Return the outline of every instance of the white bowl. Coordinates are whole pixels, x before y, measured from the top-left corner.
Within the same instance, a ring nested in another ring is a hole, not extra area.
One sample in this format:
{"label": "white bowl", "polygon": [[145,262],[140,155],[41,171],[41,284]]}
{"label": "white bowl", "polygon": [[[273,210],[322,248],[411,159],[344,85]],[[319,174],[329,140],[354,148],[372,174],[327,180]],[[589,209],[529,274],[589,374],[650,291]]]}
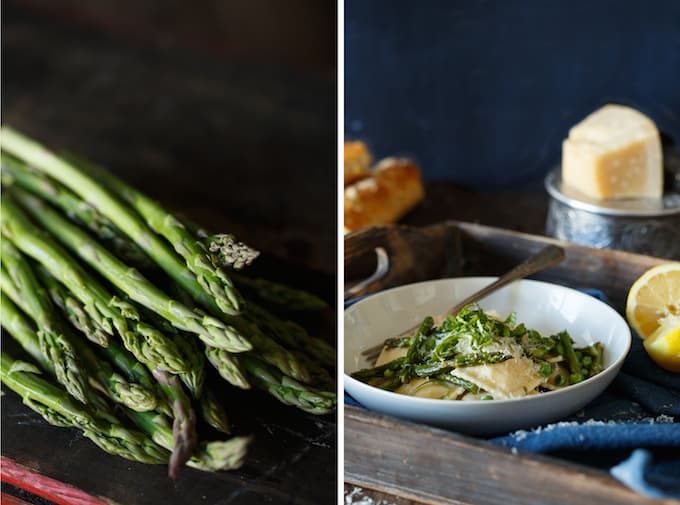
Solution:
{"label": "white bowl", "polygon": [[486,310],[494,309],[504,317],[512,312],[517,312],[517,320],[545,335],[567,330],[579,348],[600,341],[604,346],[604,371],[580,383],[558,390],[528,397],[505,400],[465,401],[438,400],[408,396],[378,389],[352,378],[349,373],[372,366],[360,353],[422,322],[424,317],[443,314],[458,301],[494,281],[494,277],[469,277],[429,281],[407,285],[380,292],[357,303],[345,310],[344,325],[345,342],[344,387],[349,394],[368,409],[426,424],[445,427],[467,434],[482,435],[501,434],[558,420],[575,412],[597,397],[611,382],[620,368],[630,348],[631,334],[626,321],[608,305],[582,292],[553,284],[529,280],[518,281],[485,298],[479,305]]}

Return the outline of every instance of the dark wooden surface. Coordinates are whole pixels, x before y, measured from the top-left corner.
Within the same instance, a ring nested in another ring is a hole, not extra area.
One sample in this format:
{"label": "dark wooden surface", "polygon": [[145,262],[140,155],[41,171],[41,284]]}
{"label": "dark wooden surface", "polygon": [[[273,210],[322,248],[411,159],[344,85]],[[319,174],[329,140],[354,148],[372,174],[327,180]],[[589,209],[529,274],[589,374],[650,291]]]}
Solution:
{"label": "dark wooden surface", "polygon": [[[594,503],[628,504],[659,503],[645,498],[623,486],[602,470],[552,457],[518,454],[482,440],[399,420],[346,405],[344,419],[345,446],[344,459],[345,497],[354,491],[374,500],[406,500],[407,504],[540,504],[544,505]],[[627,291],[634,280],[647,269],[664,261],[659,259],[625,252],[593,249],[574,244],[561,243],[548,238],[474,224],[450,221],[421,228],[402,226],[384,226],[349,234],[345,240],[345,266],[349,279],[355,269],[361,270],[368,252],[380,244],[390,252],[394,271],[367,288],[364,294],[410,282],[456,275],[498,275],[549,243],[559,243],[567,250],[564,263],[533,277],[574,287],[594,287],[604,291],[618,310],[623,310]]]}
{"label": "dark wooden surface", "polygon": [[[336,141],[335,4],[295,0],[284,9],[274,1],[185,3],[138,0],[77,2],[73,1],[7,0],[2,5],[2,120],[55,148],[74,150],[98,162],[192,220],[216,230],[230,232],[264,252],[256,267],[268,276],[307,287],[332,303],[335,297],[336,239]],[[165,468],[135,464],[106,455],[73,430],[50,427],[9,393],[2,397],[2,454],[27,467],[123,505],[146,504],[328,504],[337,501],[336,416],[314,417],[282,405],[262,393],[243,394],[223,389],[237,433],[253,433],[257,439],[242,471],[210,474],[188,469],[174,483],[167,478]],[[324,319],[310,322],[314,331],[335,342],[335,316],[328,313]]]}

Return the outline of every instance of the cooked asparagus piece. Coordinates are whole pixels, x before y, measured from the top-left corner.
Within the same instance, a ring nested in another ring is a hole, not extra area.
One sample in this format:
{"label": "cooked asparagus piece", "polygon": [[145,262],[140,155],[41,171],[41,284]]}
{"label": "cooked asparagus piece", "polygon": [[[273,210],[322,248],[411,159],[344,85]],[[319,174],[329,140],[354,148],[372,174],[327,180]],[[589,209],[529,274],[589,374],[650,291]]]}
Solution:
{"label": "cooked asparagus piece", "polygon": [[140,274],[137,270],[126,265],[85,232],[71,223],[52,208],[39,199],[19,188],[11,188],[8,192],[28,211],[33,218],[47,229],[67,247],[134,301],[146,307],[166,319],[179,329],[194,333],[209,345],[233,352],[249,350],[250,346],[233,327],[228,326],[217,319],[195,310],[190,309],[180,302],[171,298]]}
{"label": "cooked asparagus piece", "polygon": [[8,179],[10,183],[19,185],[60,209],[72,220],[86,227],[94,233],[121,258],[127,262],[138,267],[148,267],[154,264],[135,242],[131,240],[125,235],[109,220],[102,216],[96,208],[82,199],[62,184],[41,172],[35,170],[21,161],[3,152],[1,156],[3,183]]}
{"label": "cooked asparagus piece", "polygon": [[[216,273],[210,261],[205,259],[204,251],[191,240],[185,241],[181,225],[171,214],[161,211],[154,218],[154,225],[170,236],[179,240],[173,246],[180,249],[189,258],[186,264],[178,256],[139,216],[135,211],[124,204],[114,194],[70,163],[51,152],[38,143],[29,139],[7,126],[2,126],[0,138],[0,147],[4,150],[57,180],[66,186],[96,208],[142,248],[165,272],[188,291],[196,301],[209,308],[216,306],[226,313],[234,315],[239,313],[241,297],[225,275]],[[106,183],[113,192],[117,190],[107,178]],[[194,273],[190,268],[195,269],[199,274]],[[192,255],[195,250],[198,254]]]}
{"label": "cooked asparagus piece", "polygon": [[7,240],[1,240],[2,260],[2,272],[0,276],[0,283],[4,292],[8,294],[16,288],[37,325],[38,329],[36,333],[41,353],[51,362],[58,382],[63,385],[70,394],[81,402],[85,402],[85,391],[87,387],[87,373],[82,358],[72,344],[66,337],[54,310],[44,290],[37,280],[21,253]]}
{"label": "cooked asparagus piece", "polygon": [[112,295],[91,275],[87,272],[56,243],[40,229],[33,225],[22,210],[11,199],[6,191],[0,203],[3,240],[9,240],[20,250],[44,266],[48,272],[65,285],[88,309],[88,313],[95,317],[98,326],[110,336],[115,335],[113,327],[124,342],[125,347],[150,368],[158,368],[177,373],[187,371],[189,367],[178,351],[174,343],[151,326],[139,320],[139,315],[133,306]]}
{"label": "cooked asparagus piece", "polygon": [[0,378],[5,385],[21,397],[24,404],[37,412],[51,424],[64,427],[73,427],[82,430],[83,434],[105,451],[134,461],[155,464],[165,463],[168,459],[168,454],[166,450],[151,439],[139,432],[128,429],[116,422],[111,422],[110,417],[89,406],[77,405],[66,392],[39,377],[39,371],[34,365],[13,359],[3,351],[0,358]]}
{"label": "cooked asparagus piece", "polygon": [[317,414],[327,414],[335,410],[337,402],[336,393],[316,390],[280,373],[278,370],[251,356],[244,354],[240,358],[253,383],[271,394],[284,404],[293,405],[308,413]]}
{"label": "cooked asparagus piece", "polygon": [[180,381],[177,377],[157,369],[152,372],[164,393],[170,401],[173,414],[173,425],[172,429],[174,441],[168,469],[169,477],[175,478],[179,471],[191,456],[198,441],[196,430],[196,417],[190,401],[184,392]]}

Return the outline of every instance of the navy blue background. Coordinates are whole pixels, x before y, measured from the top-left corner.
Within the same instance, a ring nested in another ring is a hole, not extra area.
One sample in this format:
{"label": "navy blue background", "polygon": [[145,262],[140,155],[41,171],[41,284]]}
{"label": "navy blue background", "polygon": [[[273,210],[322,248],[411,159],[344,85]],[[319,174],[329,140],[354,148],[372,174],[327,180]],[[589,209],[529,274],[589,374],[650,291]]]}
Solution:
{"label": "navy blue background", "polygon": [[629,104],[650,116],[661,130],[680,144],[680,0],[572,0],[442,0],[345,0],[345,131],[347,139],[362,138],[378,157],[398,154],[411,156],[420,162],[427,180],[446,179],[479,189],[491,189],[538,181],[560,160],[562,141],[571,126],[608,101]]}

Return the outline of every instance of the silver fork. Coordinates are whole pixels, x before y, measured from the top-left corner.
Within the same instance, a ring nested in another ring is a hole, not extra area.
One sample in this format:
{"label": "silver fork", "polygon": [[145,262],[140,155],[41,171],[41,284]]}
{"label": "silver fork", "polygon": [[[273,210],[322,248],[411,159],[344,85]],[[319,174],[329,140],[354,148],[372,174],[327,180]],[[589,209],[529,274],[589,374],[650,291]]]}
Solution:
{"label": "silver fork", "polygon": [[[517,280],[528,276],[553,266],[561,262],[565,256],[565,252],[563,248],[553,245],[548,245],[537,253],[515,267],[500,277],[495,281],[469,296],[457,304],[446,312],[445,316],[451,315],[455,315],[462,310],[465,306],[478,301],[499,289]],[[361,354],[371,362],[375,361],[384,345],[382,344],[364,350]],[[408,336],[419,328],[420,324],[402,333],[400,337]]]}

